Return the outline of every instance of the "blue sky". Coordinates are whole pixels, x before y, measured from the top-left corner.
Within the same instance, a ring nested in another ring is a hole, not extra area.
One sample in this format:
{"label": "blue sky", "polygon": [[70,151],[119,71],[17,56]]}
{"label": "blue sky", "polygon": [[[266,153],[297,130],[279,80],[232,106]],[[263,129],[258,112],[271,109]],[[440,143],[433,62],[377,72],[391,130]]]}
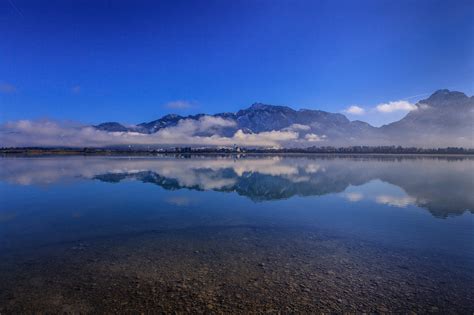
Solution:
{"label": "blue sky", "polygon": [[109,121],[137,123],[154,119],[171,112],[186,114],[201,112],[212,113],[237,110],[258,102],[339,112],[356,105],[365,111],[359,115],[347,115],[352,119],[361,119],[377,125],[402,117],[407,111],[382,112],[375,109],[379,104],[403,100],[413,102],[440,88],[459,90],[469,95],[474,94],[474,1],[285,1],[281,0],[265,1],[159,1],[83,0],[72,1],[0,0],[0,122],[13,120],[46,118],[94,123]]}

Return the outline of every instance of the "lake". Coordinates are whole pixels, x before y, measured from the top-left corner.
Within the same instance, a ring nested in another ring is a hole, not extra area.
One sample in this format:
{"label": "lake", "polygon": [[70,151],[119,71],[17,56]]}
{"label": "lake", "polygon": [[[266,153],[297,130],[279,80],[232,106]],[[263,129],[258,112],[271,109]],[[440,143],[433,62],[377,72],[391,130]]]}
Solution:
{"label": "lake", "polygon": [[149,157],[56,157],[0,158],[0,313],[63,312],[134,312],[147,311],[188,313],[337,312],[432,312],[473,314],[474,304],[474,158],[458,156],[445,157],[411,156],[240,155],[170,156]]}

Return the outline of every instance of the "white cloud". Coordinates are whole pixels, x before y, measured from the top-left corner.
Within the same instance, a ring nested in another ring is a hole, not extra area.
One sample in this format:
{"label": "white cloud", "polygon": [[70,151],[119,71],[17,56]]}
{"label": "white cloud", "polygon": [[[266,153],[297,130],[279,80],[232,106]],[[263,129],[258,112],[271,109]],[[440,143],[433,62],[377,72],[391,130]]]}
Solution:
{"label": "white cloud", "polygon": [[398,111],[403,111],[407,112],[409,111],[416,110],[417,106],[406,101],[400,100],[402,101],[394,101],[377,105],[375,109],[379,112],[382,113],[390,113]]}
{"label": "white cloud", "polygon": [[255,134],[249,134],[245,133],[241,130],[238,130],[231,139],[235,139],[237,144],[238,143],[244,146],[247,142],[250,145],[255,145],[264,146],[266,142],[270,145],[267,146],[273,146],[278,145],[279,142],[295,140],[298,139],[299,135],[298,133],[291,131],[273,131],[263,132]]}
{"label": "white cloud", "polygon": [[325,139],[326,137],[325,135],[319,136],[318,135],[313,133],[309,133],[304,136],[304,139],[309,142],[317,142],[324,141],[324,137]]}
{"label": "white cloud", "polygon": [[189,101],[181,100],[175,100],[177,101],[172,101],[167,103],[164,105],[166,108],[173,109],[182,110],[191,108],[195,106],[195,104]]}
{"label": "white cloud", "polygon": [[199,120],[183,119],[175,126],[162,129],[152,134],[144,134],[136,132],[109,132],[98,130],[90,126],[86,126],[72,122],[61,122],[46,120],[35,121],[25,120],[8,122],[0,125],[0,142],[2,146],[12,147],[31,146],[100,147],[112,145],[191,145],[214,146],[231,146],[235,144],[242,146],[280,147],[283,142],[299,139],[299,133],[292,131],[273,131],[257,133],[245,133],[241,130],[237,130],[233,135],[228,137],[220,136],[211,131],[210,136],[202,136],[203,132],[217,130],[221,128],[235,127],[235,121],[211,116],[203,116]]}
{"label": "white cloud", "polygon": [[165,138],[178,138],[183,135],[191,136],[199,132],[203,132],[209,130],[213,128],[218,128],[233,127],[236,125],[235,121],[226,119],[219,117],[208,116],[204,116],[197,120],[193,119],[183,119],[178,122],[176,126],[160,129],[156,134]]}
{"label": "white cloud", "polygon": [[353,105],[344,110],[345,113],[353,115],[361,115],[365,114],[365,109],[356,105]]}

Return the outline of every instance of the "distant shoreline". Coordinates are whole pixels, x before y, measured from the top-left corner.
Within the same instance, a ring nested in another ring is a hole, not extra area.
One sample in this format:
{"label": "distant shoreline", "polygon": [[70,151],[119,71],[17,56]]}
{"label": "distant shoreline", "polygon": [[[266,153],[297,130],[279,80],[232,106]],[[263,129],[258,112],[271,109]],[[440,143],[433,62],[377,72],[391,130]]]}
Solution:
{"label": "distant shoreline", "polygon": [[174,156],[221,155],[307,155],[340,156],[443,156],[474,156],[474,149],[452,148],[428,149],[405,148],[395,147],[355,147],[351,148],[335,148],[301,149],[251,149],[238,151],[229,149],[199,149],[179,148],[171,150],[140,150],[85,148],[0,148],[0,156],[5,157],[13,156],[22,157],[47,156],[164,156]]}

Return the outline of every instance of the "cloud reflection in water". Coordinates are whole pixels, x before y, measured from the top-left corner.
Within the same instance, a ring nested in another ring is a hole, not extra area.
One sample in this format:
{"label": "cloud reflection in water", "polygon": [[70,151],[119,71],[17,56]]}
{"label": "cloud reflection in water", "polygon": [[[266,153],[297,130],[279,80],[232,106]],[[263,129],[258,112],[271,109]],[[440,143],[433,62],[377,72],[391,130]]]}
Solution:
{"label": "cloud reflection in water", "polygon": [[[256,201],[264,201],[286,199],[295,196],[312,196],[346,192],[343,197],[352,202],[357,202],[368,199],[377,203],[398,207],[414,205],[428,209],[434,215],[440,217],[460,214],[467,210],[472,212],[474,208],[473,186],[474,160],[470,158],[400,158],[387,157],[379,158],[355,157],[281,156],[246,156],[238,159],[231,156],[219,157],[199,156],[188,159],[161,156],[152,158],[146,157],[125,158],[121,157],[74,157],[44,158],[0,158],[0,181],[21,185],[46,185],[64,181],[97,180],[104,182],[119,182],[126,179],[155,184],[166,189],[174,189],[211,190],[225,192],[235,192]],[[348,188],[364,185],[375,179],[402,188],[401,194],[395,195],[379,192],[370,196],[359,191],[347,190]],[[190,202],[179,199],[168,201],[180,206]]]}

